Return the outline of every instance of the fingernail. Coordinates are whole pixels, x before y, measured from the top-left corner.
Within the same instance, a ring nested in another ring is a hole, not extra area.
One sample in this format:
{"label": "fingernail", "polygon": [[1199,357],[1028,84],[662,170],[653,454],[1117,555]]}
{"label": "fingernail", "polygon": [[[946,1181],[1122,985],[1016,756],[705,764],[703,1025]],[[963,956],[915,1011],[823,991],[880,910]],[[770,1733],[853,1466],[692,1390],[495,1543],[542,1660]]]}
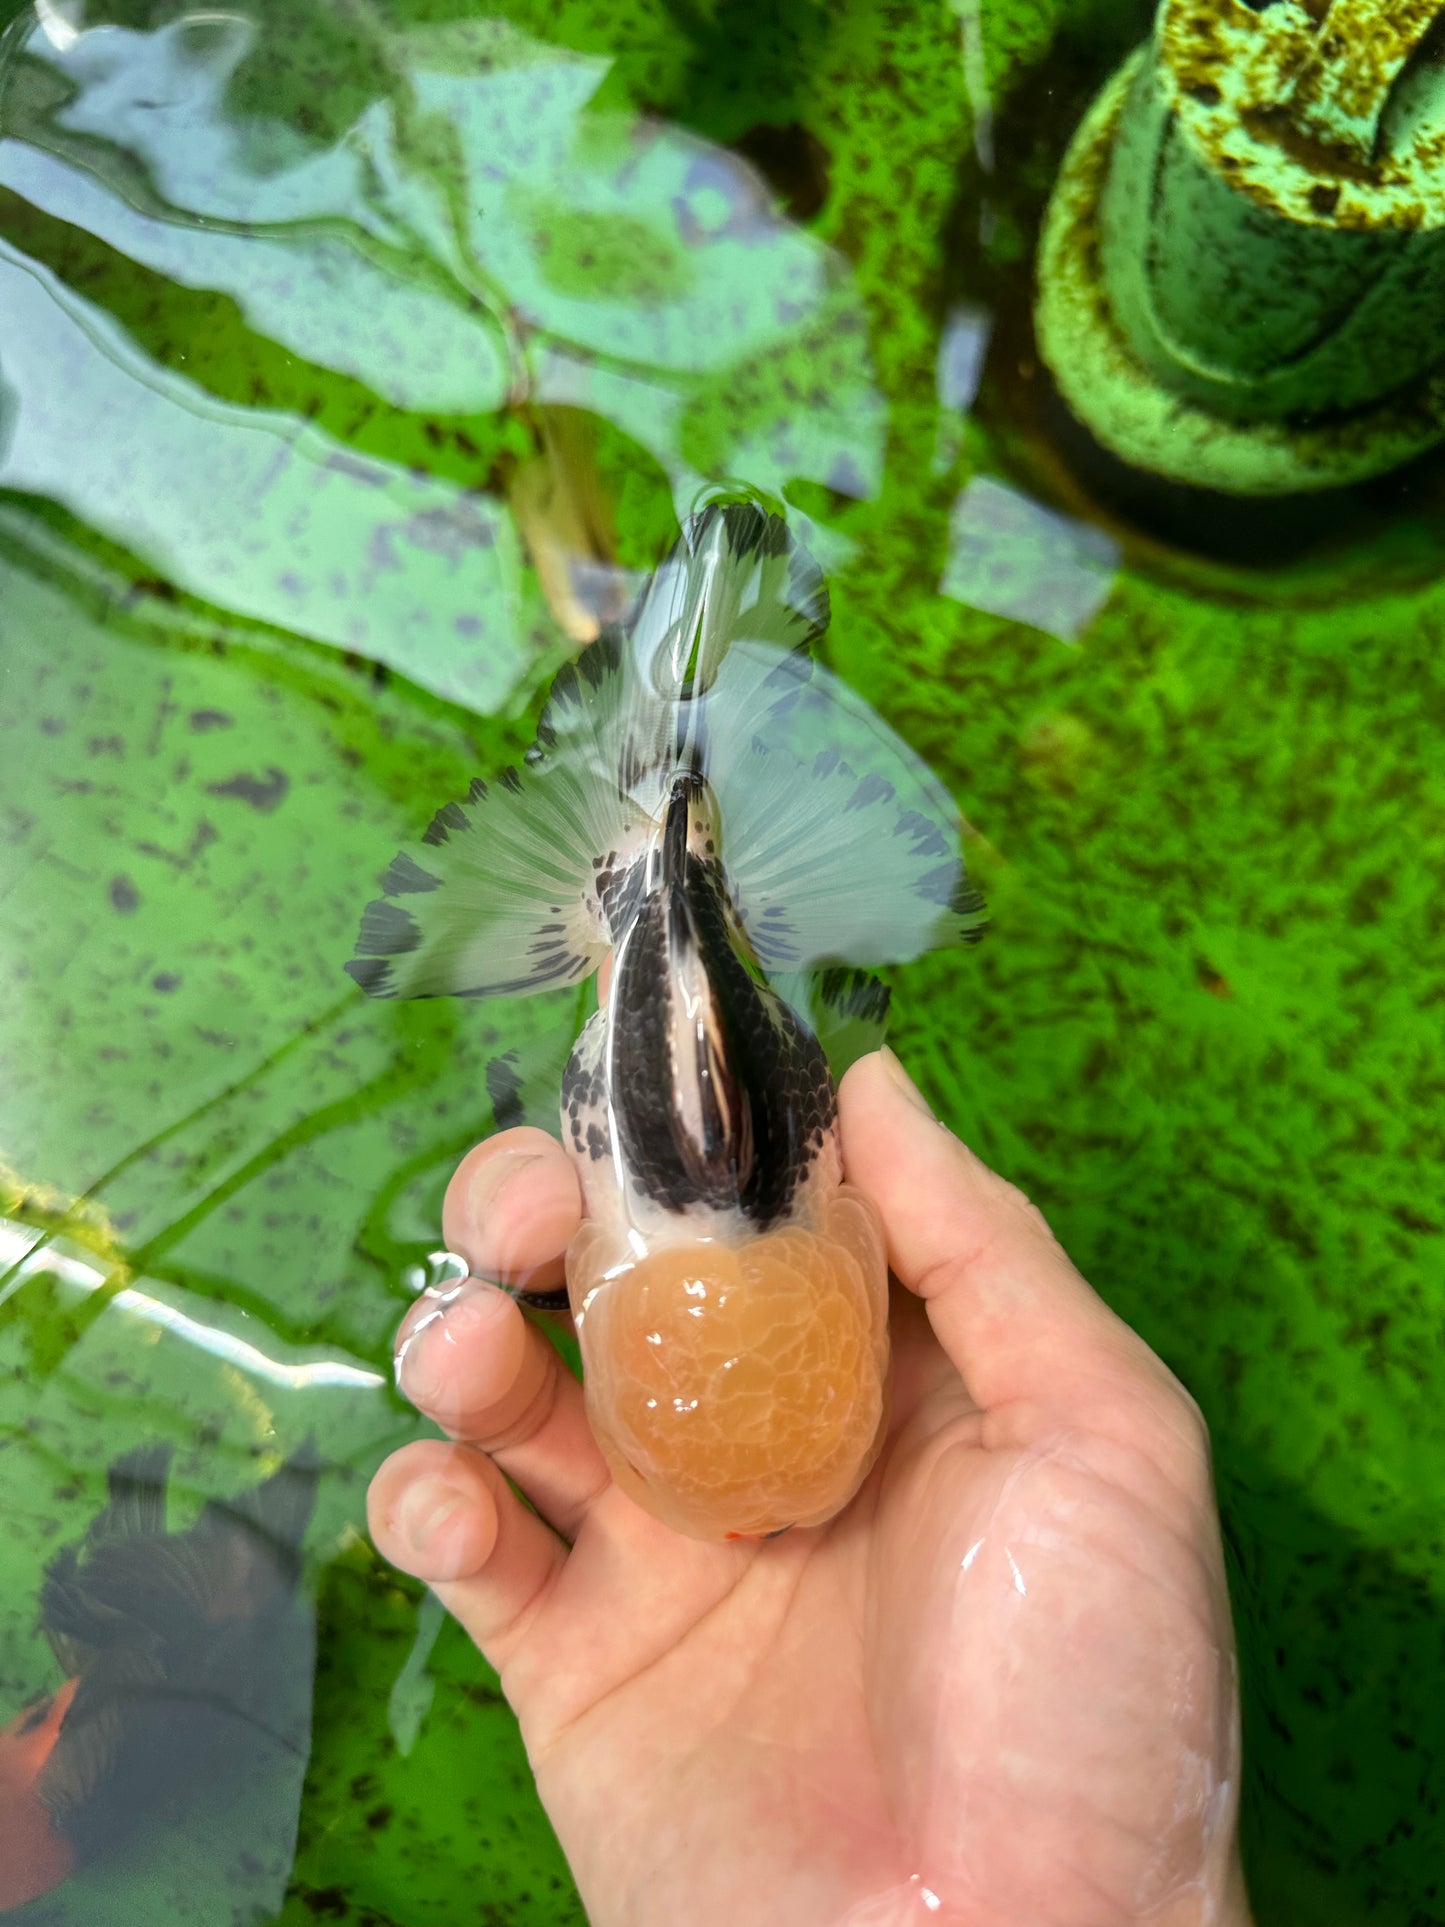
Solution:
{"label": "fingernail", "polygon": [[395,1517],[396,1526],[415,1553],[424,1554],[447,1524],[467,1508],[469,1501],[457,1488],[438,1478],[430,1477],[418,1480],[406,1493],[399,1503]]}
{"label": "fingernail", "polygon": [[404,1339],[398,1348],[395,1357],[397,1382],[404,1396],[414,1404],[424,1409],[435,1403],[442,1389],[441,1377],[430,1357],[430,1348],[426,1339],[426,1330],[440,1320],[440,1314],[434,1314],[432,1319]]}
{"label": "fingernail", "polygon": [[468,1185],[466,1192],[468,1208],[478,1222],[494,1208],[503,1189],[522,1167],[539,1162],[538,1153],[518,1150],[500,1152],[489,1158],[477,1168]]}
{"label": "fingernail", "polygon": [[434,1410],[449,1389],[441,1349],[449,1344],[472,1343],[481,1334],[509,1317],[510,1296],[494,1285],[470,1277],[436,1298],[425,1310],[416,1306],[403,1325],[395,1355],[396,1378],[405,1397],[422,1408]]}
{"label": "fingernail", "polygon": [[936,1122],[936,1114],[923,1096],[898,1057],[888,1046],[883,1045],[879,1053],[885,1071],[893,1085],[912,1107]]}
{"label": "fingernail", "polygon": [[444,1312],[441,1337],[452,1342],[469,1341],[482,1332],[493,1328],[510,1316],[511,1294],[492,1284],[476,1280],[468,1280],[468,1286]]}

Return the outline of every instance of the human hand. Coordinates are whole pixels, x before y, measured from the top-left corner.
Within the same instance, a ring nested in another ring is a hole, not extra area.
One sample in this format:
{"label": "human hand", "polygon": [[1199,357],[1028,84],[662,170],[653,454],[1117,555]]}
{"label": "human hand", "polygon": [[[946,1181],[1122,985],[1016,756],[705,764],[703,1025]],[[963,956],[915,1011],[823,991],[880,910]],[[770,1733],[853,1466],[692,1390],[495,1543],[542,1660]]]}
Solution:
{"label": "human hand", "polygon": [[[402,1326],[402,1389],[458,1442],[417,1442],[388,1459],[371,1488],[371,1530],[384,1557],[429,1583],[497,1668],[593,1927],[906,1927],[1110,1927],[1248,1923],[1235,1839],[1240,1750],[1235,1662],[1204,1421],[1181,1385],[1078,1275],[1034,1208],[934,1120],[895,1058],[884,1052],[851,1069],[838,1098],[846,1174],[882,1211],[893,1274],[894,1403],[887,1446],[858,1497],[830,1524],[761,1543],[707,1544],[676,1536],[616,1489],[586,1423],[581,1388],[511,1297],[473,1280],[445,1307],[420,1302]],[[555,1283],[581,1208],[570,1163],[542,1131],[503,1132],[465,1158],[446,1196],[444,1235],[480,1278]]]}

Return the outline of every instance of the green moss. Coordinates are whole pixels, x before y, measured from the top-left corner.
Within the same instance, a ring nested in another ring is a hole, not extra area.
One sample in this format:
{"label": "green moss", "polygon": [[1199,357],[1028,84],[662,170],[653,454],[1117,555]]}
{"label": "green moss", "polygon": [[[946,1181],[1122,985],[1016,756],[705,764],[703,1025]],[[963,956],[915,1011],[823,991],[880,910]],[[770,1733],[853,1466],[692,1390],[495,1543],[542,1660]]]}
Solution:
{"label": "green moss", "polygon": [[539,197],[528,204],[527,218],[532,228],[545,284],[560,294],[594,300],[619,300],[644,303],[660,302],[689,291],[693,284],[692,270],[680,244],[645,221],[616,215],[591,214]]}

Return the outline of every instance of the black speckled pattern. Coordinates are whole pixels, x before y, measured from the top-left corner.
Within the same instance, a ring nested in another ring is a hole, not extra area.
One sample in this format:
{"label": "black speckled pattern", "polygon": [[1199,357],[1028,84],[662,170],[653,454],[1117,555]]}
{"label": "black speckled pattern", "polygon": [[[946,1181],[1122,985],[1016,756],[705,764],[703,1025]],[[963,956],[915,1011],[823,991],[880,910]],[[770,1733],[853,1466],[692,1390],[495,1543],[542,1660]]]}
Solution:
{"label": "black speckled pattern", "polygon": [[[612,990],[613,1110],[627,1167],[642,1193],[673,1210],[701,1202],[721,1210],[735,1208],[764,1226],[785,1213],[834,1121],[835,1096],[826,1058],[817,1040],[775,993],[750,974],[731,943],[723,875],[719,866],[688,855],[682,882],[663,887],[647,900],[621,954]],[[671,1031],[669,982],[686,947],[703,958],[723,1044],[725,1070],[749,1116],[745,1142],[738,1111],[733,1131],[700,1155],[682,1130],[672,1097],[677,1075],[659,1075],[659,1067],[671,1065],[679,1040]]]}

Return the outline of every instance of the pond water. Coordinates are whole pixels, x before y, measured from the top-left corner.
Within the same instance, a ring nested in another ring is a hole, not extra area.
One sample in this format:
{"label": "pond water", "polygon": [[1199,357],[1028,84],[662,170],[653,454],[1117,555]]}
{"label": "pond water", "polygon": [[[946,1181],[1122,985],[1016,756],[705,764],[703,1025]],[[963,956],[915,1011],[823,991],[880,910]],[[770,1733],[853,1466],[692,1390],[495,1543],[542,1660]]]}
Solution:
{"label": "pond water", "polygon": [[[1441,1185],[1445,931],[1445,600],[1435,464],[1319,501],[1237,506],[1136,481],[1097,458],[1052,399],[1029,333],[1033,247],[1050,180],[1087,99],[1149,26],[1134,0],[957,0],[934,7],[527,0],[484,14],[458,0],[259,0],[189,11],[169,0],[0,0],[0,1518],[0,1722],[62,1678],[36,1622],[44,1568],[102,1509],[107,1467],[136,1447],[169,1444],[172,1525],[252,1487],[310,1438],[322,1465],[307,1542],[316,1582],[283,1612],[293,1674],[316,1683],[221,1795],[170,1800],[14,1919],[30,1923],[557,1923],[581,1917],[493,1674],[363,1539],[366,1478],[416,1428],[390,1386],[390,1332],[431,1262],[447,1172],[493,1121],[492,1092],[545,1104],[578,1021],[572,992],[514,1004],[369,1004],[341,973],[381,864],[445,800],[525,748],[548,677],[659,555],[704,485],[740,481],[780,498],[830,578],[829,660],[934,767],[964,810],[994,926],[981,948],[896,969],[893,1041],[950,1122],[1039,1200],[1086,1273],[1194,1390],[1212,1425],[1246,1688],[1246,1857],[1260,1924],[1445,1921],[1440,1681],[1445,1663],[1445,1212]],[[555,561],[579,541],[598,563],[579,592]]]}

